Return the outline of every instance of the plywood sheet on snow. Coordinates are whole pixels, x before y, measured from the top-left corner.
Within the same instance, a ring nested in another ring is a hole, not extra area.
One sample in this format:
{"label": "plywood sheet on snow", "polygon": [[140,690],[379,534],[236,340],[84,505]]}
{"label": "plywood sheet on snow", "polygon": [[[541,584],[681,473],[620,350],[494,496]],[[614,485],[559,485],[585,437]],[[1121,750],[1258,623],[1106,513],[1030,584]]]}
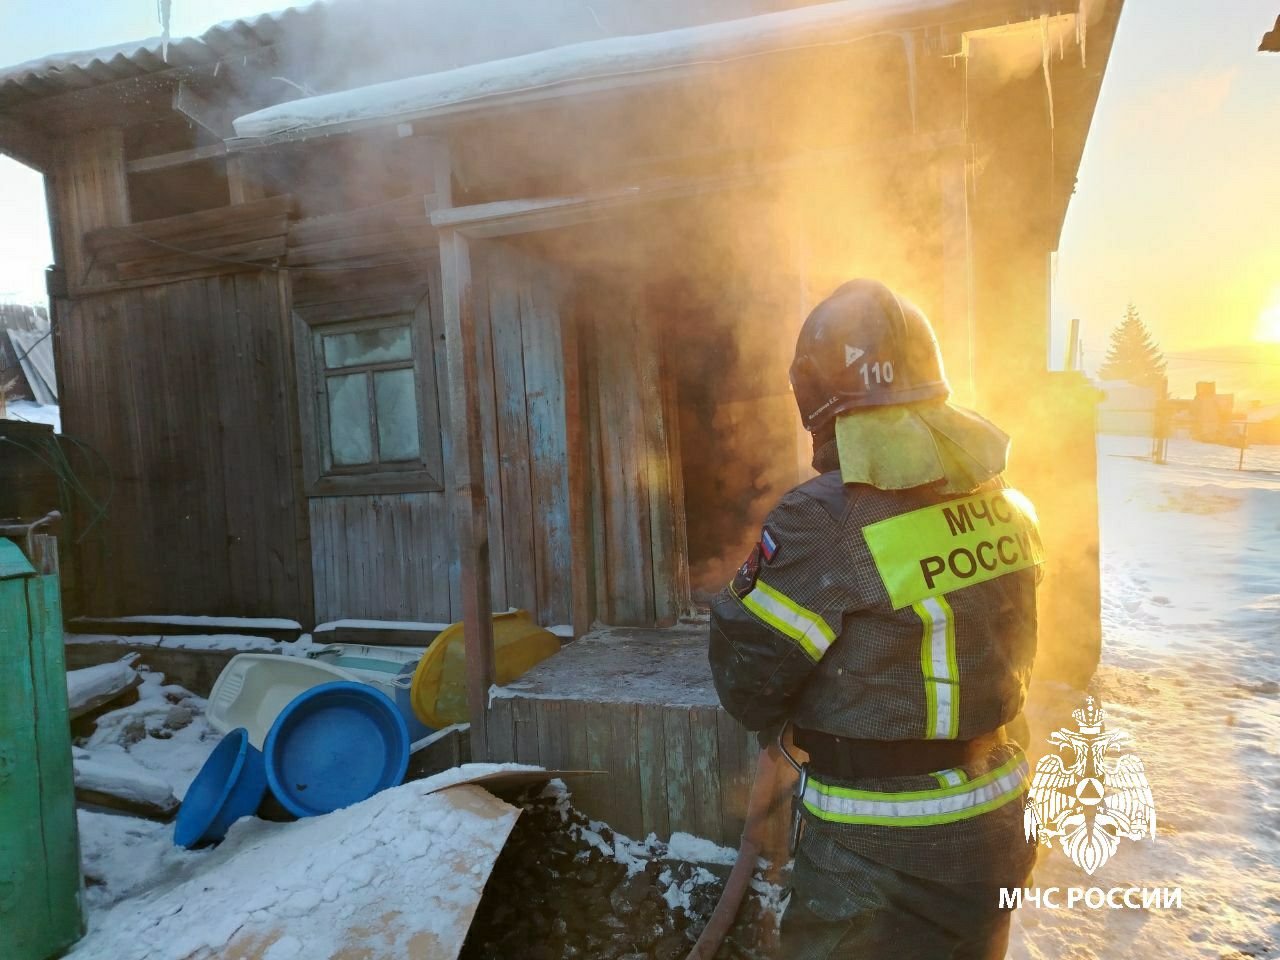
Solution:
{"label": "plywood sheet on snow", "polygon": [[490,872],[520,812],[475,784],[453,784],[441,790],[438,777],[406,784],[334,814],[285,824],[242,820],[216,850],[186,855],[153,889],[112,907],[71,955],[77,958],[110,957],[114,960],[211,960],[217,958],[331,957],[346,960],[454,960],[461,949]]}

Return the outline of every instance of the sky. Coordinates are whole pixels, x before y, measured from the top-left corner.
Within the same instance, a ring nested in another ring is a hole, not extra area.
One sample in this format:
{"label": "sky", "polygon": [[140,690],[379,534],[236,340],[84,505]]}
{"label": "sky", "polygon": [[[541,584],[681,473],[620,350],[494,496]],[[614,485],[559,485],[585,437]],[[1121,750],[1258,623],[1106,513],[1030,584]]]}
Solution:
{"label": "sky", "polygon": [[[1206,350],[1229,348],[1228,372],[1266,374],[1280,383],[1280,347],[1249,352],[1260,340],[1280,344],[1280,68],[1280,54],[1257,54],[1258,41],[1280,12],[1280,0],[1127,0],[1060,244],[1054,283],[1055,365],[1061,365],[1069,318],[1080,317],[1088,371],[1101,362],[1110,332],[1132,300],[1169,358],[1172,385],[1200,376]],[[0,0],[0,65],[158,34],[155,0]],[[51,259],[40,178],[6,158],[0,159],[0,299],[33,300],[44,296],[43,268]],[[214,22],[273,9],[273,0],[173,0],[171,30],[175,36],[198,34]]]}

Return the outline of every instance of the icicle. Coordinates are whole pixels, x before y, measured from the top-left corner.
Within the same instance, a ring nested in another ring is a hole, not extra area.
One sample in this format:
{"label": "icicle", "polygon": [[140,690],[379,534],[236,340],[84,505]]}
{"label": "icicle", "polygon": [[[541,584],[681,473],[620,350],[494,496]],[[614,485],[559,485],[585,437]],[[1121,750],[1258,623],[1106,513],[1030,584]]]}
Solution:
{"label": "icicle", "polygon": [[908,97],[912,123],[912,132],[915,133],[917,129],[917,78],[915,48],[914,38],[910,32],[904,31],[898,34],[903,46],[908,74]]}
{"label": "icicle", "polygon": [[1089,0],[1078,0],[1078,4],[1076,16],[1076,37],[1080,50],[1082,68],[1087,68],[1087,37],[1089,13]]}
{"label": "icicle", "polygon": [[170,23],[172,0],[157,0],[157,12],[162,30],[161,35],[161,44],[162,60],[167,63],[168,51],[170,36]]}
{"label": "icicle", "polygon": [[1040,19],[1042,46],[1042,69],[1045,82],[1048,101],[1049,121],[1051,131],[1055,130],[1054,105],[1053,92],[1051,79],[1048,25],[1048,17],[1043,15]]}

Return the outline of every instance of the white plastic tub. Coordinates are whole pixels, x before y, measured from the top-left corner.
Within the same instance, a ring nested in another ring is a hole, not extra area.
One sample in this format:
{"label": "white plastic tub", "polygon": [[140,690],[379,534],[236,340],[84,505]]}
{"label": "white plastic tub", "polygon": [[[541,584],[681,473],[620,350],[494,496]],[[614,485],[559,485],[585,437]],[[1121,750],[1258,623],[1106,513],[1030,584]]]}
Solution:
{"label": "white plastic tub", "polygon": [[225,733],[242,726],[248,731],[250,743],[260,751],[277,716],[299,694],[321,684],[341,680],[360,680],[353,673],[323,661],[270,654],[245,653],[235,656],[223,670],[209,695],[206,715],[213,728]]}
{"label": "white plastic tub", "polygon": [[312,659],[350,672],[359,680],[374,686],[393,700],[405,718],[412,740],[427,735],[432,731],[418,720],[412,709],[410,690],[413,673],[426,648],[415,647],[388,647],[358,644],[334,643],[308,655]]}

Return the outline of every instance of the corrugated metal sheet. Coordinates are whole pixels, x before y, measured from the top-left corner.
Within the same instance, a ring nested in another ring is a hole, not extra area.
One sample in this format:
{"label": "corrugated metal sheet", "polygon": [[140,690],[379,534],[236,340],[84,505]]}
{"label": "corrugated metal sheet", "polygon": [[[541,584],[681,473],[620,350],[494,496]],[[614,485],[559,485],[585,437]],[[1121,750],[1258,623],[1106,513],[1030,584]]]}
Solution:
{"label": "corrugated metal sheet", "polygon": [[165,54],[159,37],[80,52],[56,54],[0,70],[0,109],[37,99],[179,67],[203,65],[273,44],[324,4],[319,3],[217,24],[198,37],[172,39]]}
{"label": "corrugated metal sheet", "polygon": [[14,354],[18,359],[19,367],[36,402],[43,404],[56,404],[58,401],[52,339],[48,332],[25,331],[10,329],[7,333]]}

